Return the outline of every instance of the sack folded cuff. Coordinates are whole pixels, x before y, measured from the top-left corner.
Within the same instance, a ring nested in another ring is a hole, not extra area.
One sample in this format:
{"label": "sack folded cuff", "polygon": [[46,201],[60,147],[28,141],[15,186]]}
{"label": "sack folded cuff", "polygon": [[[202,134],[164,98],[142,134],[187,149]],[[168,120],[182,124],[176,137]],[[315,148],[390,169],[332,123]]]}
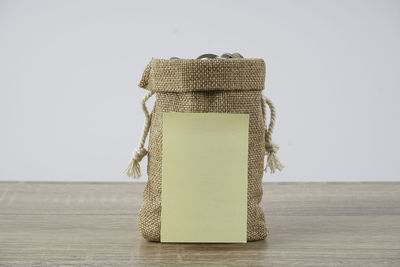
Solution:
{"label": "sack folded cuff", "polygon": [[208,59],[204,60],[194,59],[157,59],[153,58],[148,65],[138,86],[154,92],[177,92],[200,91],[223,90],[245,90],[260,91],[264,89],[265,77],[265,63],[263,59],[246,59],[242,58],[226,59]]}

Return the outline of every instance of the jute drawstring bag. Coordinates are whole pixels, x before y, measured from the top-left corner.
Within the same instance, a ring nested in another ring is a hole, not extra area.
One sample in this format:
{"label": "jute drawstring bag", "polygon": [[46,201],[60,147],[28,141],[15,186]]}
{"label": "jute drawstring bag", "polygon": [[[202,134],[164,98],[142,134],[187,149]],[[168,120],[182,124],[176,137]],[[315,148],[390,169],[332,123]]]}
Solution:
{"label": "jute drawstring bag", "polygon": [[[144,71],[139,86],[149,91],[142,100],[142,108],[145,115],[145,126],[138,146],[133,153],[131,161],[125,172],[129,176],[136,178],[141,177],[139,162],[148,154],[148,164],[147,168],[148,180],[143,193],[143,200],[139,213],[138,224],[143,237],[150,241],[160,241],[161,218],[162,150],[162,112],[223,113],[249,114],[248,167],[247,234],[247,241],[264,240],[268,234],[263,211],[259,204],[262,198],[263,191],[262,184],[263,171],[269,168],[272,173],[277,169],[281,170],[283,167],[276,156],[278,146],[272,143],[271,138],[275,120],[275,110],[271,101],[262,95],[265,79],[265,63],[263,59],[246,59],[237,54],[232,56],[224,54],[221,59],[211,55],[202,56],[197,59],[152,59]],[[150,115],[147,109],[145,103],[153,94],[157,94],[153,110]],[[268,128],[266,124],[266,105],[270,108],[270,116]],[[148,152],[144,147],[149,130]],[[267,154],[267,163],[264,169],[264,158]],[[205,57],[209,59],[199,59]]]}

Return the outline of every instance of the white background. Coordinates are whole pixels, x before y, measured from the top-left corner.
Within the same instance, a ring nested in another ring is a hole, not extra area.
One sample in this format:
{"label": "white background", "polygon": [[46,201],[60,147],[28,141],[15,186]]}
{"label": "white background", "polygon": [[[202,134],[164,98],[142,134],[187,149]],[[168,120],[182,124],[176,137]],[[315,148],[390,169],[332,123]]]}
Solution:
{"label": "white background", "polygon": [[[278,116],[274,138],[281,147],[279,154],[286,167],[281,174],[265,175],[264,181],[377,181],[400,180],[399,154],[400,148],[399,106],[400,87],[400,1],[394,1],[136,1],[0,1],[0,180],[71,181],[129,181],[122,173],[139,138],[144,120],[139,102],[146,91],[137,87],[143,70],[152,57],[165,58],[172,57],[193,58],[203,53],[239,52],[249,58],[264,58],[267,64],[267,77],[265,94],[273,100],[277,108]],[[141,163],[144,174],[147,158]]]}

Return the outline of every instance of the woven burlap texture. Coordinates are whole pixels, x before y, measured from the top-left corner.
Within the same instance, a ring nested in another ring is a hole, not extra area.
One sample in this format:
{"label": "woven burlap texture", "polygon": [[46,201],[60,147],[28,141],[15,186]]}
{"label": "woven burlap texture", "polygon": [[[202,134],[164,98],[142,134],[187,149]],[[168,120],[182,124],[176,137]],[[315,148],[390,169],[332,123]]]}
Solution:
{"label": "woven burlap texture", "polygon": [[265,62],[261,59],[212,59],[204,60],[182,59],[166,60],[153,58],[146,68],[139,86],[156,93],[156,99],[151,117],[150,135],[148,145],[148,181],[143,193],[143,201],[139,213],[138,224],[143,237],[150,241],[160,241],[161,218],[162,150],[162,112],[224,113],[249,114],[248,186],[247,213],[247,241],[264,240],[268,234],[266,226],[264,214],[260,204],[263,195],[262,182],[264,167],[265,145],[265,107],[261,92],[264,88],[265,74]]}

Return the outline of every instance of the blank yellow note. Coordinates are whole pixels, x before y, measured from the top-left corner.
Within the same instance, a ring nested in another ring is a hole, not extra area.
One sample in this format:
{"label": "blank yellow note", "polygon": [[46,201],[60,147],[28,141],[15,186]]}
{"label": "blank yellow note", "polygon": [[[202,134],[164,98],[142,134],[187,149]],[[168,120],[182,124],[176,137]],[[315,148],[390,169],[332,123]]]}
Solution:
{"label": "blank yellow note", "polygon": [[247,172],[248,150],[248,132],[249,118],[248,114],[200,113],[172,113],[163,113],[162,200],[161,223],[161,242],[246,242],[247,222]]}

